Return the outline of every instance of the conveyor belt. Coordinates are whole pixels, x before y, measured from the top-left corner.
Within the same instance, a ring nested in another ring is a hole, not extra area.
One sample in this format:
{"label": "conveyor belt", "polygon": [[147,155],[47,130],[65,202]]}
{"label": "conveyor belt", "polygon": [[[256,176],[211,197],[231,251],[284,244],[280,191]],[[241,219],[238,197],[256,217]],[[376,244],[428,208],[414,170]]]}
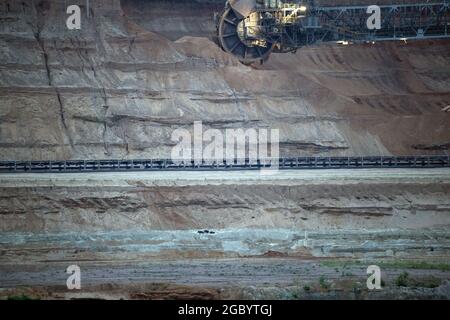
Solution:
{"label": "conveyor belt", "polygon": [[[227,162],[228,161],[216,162],[173,161],[168,159],[150,159],[146,160],[80,160],[58,161],[0,161],[0,173],[24,173],[28,172],[57,173],[98,172],[154,171],[214,171],[237,170],[256,170],[273,167],[276,163],[264,159],[256,161],[247,160]],[[385,156],[370,156],[366,157],[314,157],[280,158],[278,166],[280,170],[293,169],[350,169],[373,168],[437,168],[450,167],[450,156],[403,156],[399,157]]]}

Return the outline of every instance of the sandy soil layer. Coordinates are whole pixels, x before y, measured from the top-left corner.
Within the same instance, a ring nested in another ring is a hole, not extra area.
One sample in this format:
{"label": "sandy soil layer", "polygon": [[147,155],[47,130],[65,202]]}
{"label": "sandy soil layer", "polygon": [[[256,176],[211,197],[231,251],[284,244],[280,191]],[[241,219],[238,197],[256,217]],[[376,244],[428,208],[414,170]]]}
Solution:
{"label": "sandy soil layer", "polygon": [[330,184],[341,185],[380,183],[402,183],[410,185],[428,183],[438,184],[442,183],[446,184],[450,182],[450,169],[446,168],[420,169],[363,169],[351,170],[347,169],[327,170],[277,170],[229,171],[225,172],[217,171],[189,171],[179,172],[175,171],[143,172],[120,172],[82,173],[63,173],[53,174],[49,173],[4,174],[0,175],[0,186],[5,187],[79,187],[88,185],[94,187],[165,186],[187,186],[245,184],[254,185],[263,184],[288,185],[323,185]]}

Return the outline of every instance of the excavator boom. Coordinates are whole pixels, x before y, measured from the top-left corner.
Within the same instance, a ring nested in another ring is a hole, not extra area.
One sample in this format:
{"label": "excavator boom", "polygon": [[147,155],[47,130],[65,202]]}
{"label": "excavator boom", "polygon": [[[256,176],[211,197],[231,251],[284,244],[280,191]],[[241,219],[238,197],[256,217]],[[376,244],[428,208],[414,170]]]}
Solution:
{"label": "excavator boom", "polygon": [[219,43],[224,50],[236,56],[244,63],[250,63],[265,60],[272,51],[287,52],[293,51],[303,46],[326,42],[374,42],[381,41],[450,38],[450,2],[444,1],[406,4],[397,4],[374,6],[363,5],[357,6],[332,6],[328,7],[316,6],[313,1],[250,0],[229,0],[217,22],[217,35]]}

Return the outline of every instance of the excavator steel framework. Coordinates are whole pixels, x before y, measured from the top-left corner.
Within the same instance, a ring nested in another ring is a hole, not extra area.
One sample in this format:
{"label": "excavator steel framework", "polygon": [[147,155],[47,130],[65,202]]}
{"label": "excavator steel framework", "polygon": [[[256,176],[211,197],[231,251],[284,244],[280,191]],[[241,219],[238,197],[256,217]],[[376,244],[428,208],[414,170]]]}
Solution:
{"label": "excavator steel framework", "polygon": [[368,5],[354,6],[333,6],[327,7],[315,6],[314,1],[248,0],[231,0],[226,3],[224,10],[216,19],[218,41],[223,50],[235,56],[242,62],[246,64],[265,61],[272,52],[290,52],[304,46],[326,42],[346,43],[351,42],[375,42],[382,41],[450,38],[450,4],[447,0],[439,2],[426,2],[422,3],[382,5],[379,6],[381,21],[379,28],[369,29],[367,22],[371,16]]}
{"label": "excavator steel framework", "polygon": [[341,169],[388,168],[450,168],[450,156],[373,156],[363,157],[284,157],[275,162],[271,159],[260,159],[253,161],[246,159],[227,161],[228,160],[210,162],[189,160],[181,161],[174,161],[170,159],[114,160],[79,160],[57,161],[0,161],[0,174],[17,173],[25,172],[30,173],[69,173],[92,172],[114,172],[137,171],[217,171],[269,169],[275,166],[281,170],[290,169]]}

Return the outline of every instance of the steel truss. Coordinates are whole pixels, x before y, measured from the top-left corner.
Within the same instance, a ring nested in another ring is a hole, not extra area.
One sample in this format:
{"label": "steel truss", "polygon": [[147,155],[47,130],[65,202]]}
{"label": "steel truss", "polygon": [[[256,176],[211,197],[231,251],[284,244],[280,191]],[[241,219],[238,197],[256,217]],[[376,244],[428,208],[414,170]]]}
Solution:
{"label": "steel truss", "polygon": [[276,163],[268,159],[261,159],[253,162],[247,159],[230,161],[213,162],[203,161],[199,162],[191,161],[175,161],[167,159],[132,160],[79,160],[57,161],[0,161],[0,173],[65,173],[98,172],[155,171],[214,171],[237,170],[255,170],[273,168],[276,164],[281,170],[294,169],[351,169],[374,168],[442,168],[450,167],[450,156],[404,156],[400,157],[386,156],[370,156],[366,157],[290,157],[282,158]]}
{"label": "steel truss", "polygon": [[381,30],[369,30],[367,26],[367,19],[371,16],[367,12],[368,6],[311,7],[310,11],[304,19],[300,19],[298,24],[281,26],[282,32],[278,35],[268,33],[266,36],[273,41],[280,43],[280,51],[286,51],[307,45],[330,41],[341,42],[345,41],[354,42],[362,42],[429,39],[440,38],[450,38],[450,4],[446,2],[427,3],[392,5],[380,5],[381,13]]}

